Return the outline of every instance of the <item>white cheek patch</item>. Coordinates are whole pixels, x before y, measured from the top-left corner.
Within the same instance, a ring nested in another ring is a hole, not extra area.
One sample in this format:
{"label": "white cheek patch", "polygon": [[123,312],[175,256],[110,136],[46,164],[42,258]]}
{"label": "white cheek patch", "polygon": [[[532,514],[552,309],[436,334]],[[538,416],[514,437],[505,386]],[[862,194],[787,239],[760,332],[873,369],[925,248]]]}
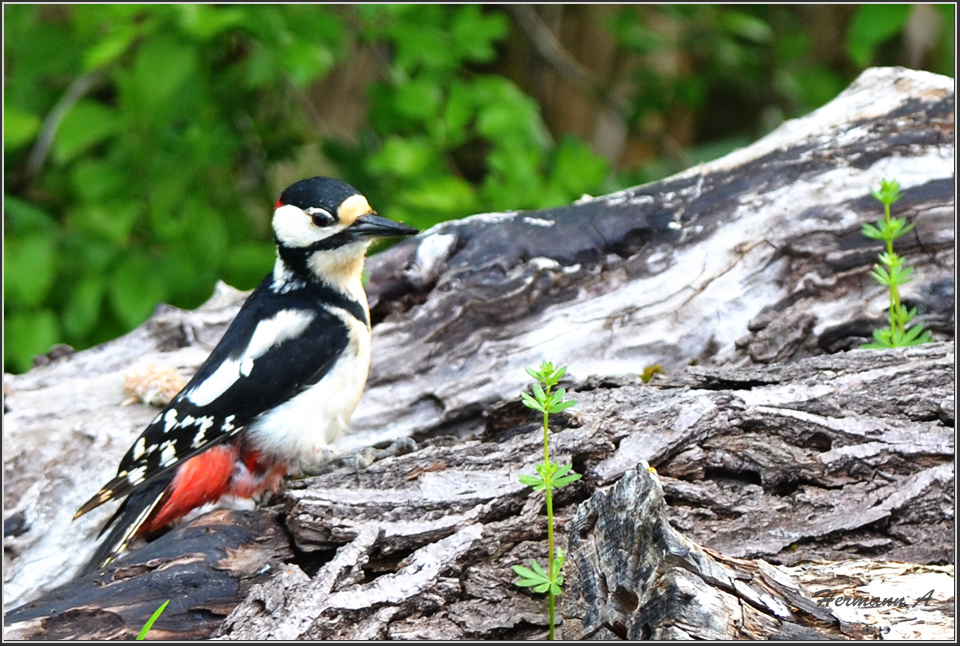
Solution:
{"label": "white cheek patch", "polygon": [[186,395],[188,400],[198,406],[205,406],[214,401],[244,376],[248,376],[253,369],[255,360],[288,339],[297,337],[308,327],[315,317],[313,312],[302,310],[282,310],[273,317],[259,322],[242,356],[227,360],[209,377]]}
{"label": "white cheek patch", "polygon": [[300,208],[293,205],[282,205],[274,211],[273,220],[273,229],[279,241],[287,247],[305,247],[338,233],[345,228],[345,223],[323,228],[315,226],[312,222],[312,218]]}

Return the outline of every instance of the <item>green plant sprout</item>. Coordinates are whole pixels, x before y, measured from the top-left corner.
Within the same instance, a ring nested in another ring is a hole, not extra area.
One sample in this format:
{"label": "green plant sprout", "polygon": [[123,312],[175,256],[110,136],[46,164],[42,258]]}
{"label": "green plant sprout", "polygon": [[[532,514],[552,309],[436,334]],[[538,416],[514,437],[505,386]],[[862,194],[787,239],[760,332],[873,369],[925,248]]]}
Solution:
{"label": "green plant sprout", "polygon": [[893,251],[893,241],[914,229],[914,223],[907,224],[906,218],[892,218],[890,206],[901,198],[900,185],[897,181],[883,179],[879,190],[872,190],[872,195],[884,205],[884,220],[877,221],[876,225],[864,224],[862,230],[863,235],[868,238],[885,241],[886,251],[878,256],[881,264],[875,265],[871,274],[880,284],[889,287],[889,328],[873,330],[874,342],[863,344],[862,348],[891,348],[917,345],[931,341],[931,331],[924,331],[922,325],[907,326],[917,313],[917,308],[907,310],[900,301],[899,287],[911,280],[912,268],[903,266],[903,259]]}
{"label": "green plant sprout", "polygon": [[160,616],[170,602],[169,598],[157,609],[147,621],[136,638],[136,640],[144,640],[151,629],[153,625]]}
{"label": "green plant sprout", "polygon": [[543,462],[536,465],[537,476],[520,475],[519,479],[522,484],[532,487],[536,491],[543,490],[545,494],[547,516],[549,573],[536,560],[532,560],[530,568],[514,564],[513,570],[520,578],[514,583],[521,587],[531,587],[538,593],[547,592],[549,606],[548,639],[553,641],[555,628],[555,598],[560,595],[563,582],[562,570],[564,558],[563,550],[557,547],[555,555],[552,491],[578,479],[582,476],[572,471],[572,464],[562,465],[549,462],[549,414],[560,412],[577,404],[575,400],[564,400],[565,392],[563,388],[552,390],[567,371],[565,366],[556,368],[549,362],[543,360],[539,372],[527,367],[526,372],[535,380],[532,385],[533,396],[521,392],[522,402],[528,407],[543,413]]}

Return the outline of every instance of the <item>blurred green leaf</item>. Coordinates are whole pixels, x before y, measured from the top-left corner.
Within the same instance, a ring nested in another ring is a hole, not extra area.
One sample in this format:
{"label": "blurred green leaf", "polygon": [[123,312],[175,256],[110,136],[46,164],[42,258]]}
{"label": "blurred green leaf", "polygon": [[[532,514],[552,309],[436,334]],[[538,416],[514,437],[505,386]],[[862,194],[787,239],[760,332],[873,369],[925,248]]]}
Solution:
{"label": "blurred green leaf", "polygon": [[83,58],[85,71],[91,71],[108,66],[116,61],[130,48],[134,41],[141,32],[140,26],[135,24],[131,25],[126,24],[112,30],[86,51]]}
{"label": "blurred green leaf", "polygon": [[165,288],[154,272],[151,262],[141,254],[134,253],[122,261],[109,277],[109,301],[114,312],[125,325],[132,329],[146,320],[165,296]]}
{"label": "blurred green leaf", "polygon": [[70,338],[82,338],[91,331],[100,315],[100,311],[103,298],[105,282],[103,277],[98,275],[88,275],[70,289],[62,318],[64,333]]}
{"label": "blurred green leaf", "polygon": [[585,143],[575,137],[565,137],[555,149],[549,182],[549,186],[555,193],[554,205],[561,205],[570,201],[570,195],[581,195],[602,184],[610,169],[607,161],[602,157],[593,153]]}
{"label": "blurred green leaf", "polygon": [[170,118],[173,107],[187,81],[197,71],[197,51],[191,46],[170,36],[164,36],[146,41],[138,51],[130,73],[124,75],[124,81],[121,85],[122,97],[127,110],[139,113],[141,117],[157,122]]}
{"label": "blurred green leaf", "polygon": [[370,169],[376,173],[403,176],[415,176],[425,170],[433,158],[434,153],[430,146],[425,141],[418,139],[408,139],[397,137],[392,137],[384,142],[382,149],[370,159]]}
{"label": "blurred green leaf", "polygon": [[57,316],[49,309],[17,311],[7,316],[4,327],[4,347],[5,359],[11,363],[15,371],[20,372],[28,370],[32,365],[33,358],[48,351],[60,339],[60,331],[57,321]]}
{"label": "blurred green leaf", "polygon": [[471,4],[457,7],[451,26],[451,41],[461,55],[467,60],[483,62],[491,60],[497,54],[493,44],[505,36],[508,28],[508,19],[503,13],[482,13],[480,6]]}
{"label": "blurred green leaf", "polygon": [[619,7],[610,23],[610,27],[617,41],[629,50],[641,54],[651,53],[666,47],[667,42],[666,38],[644,24],[638,19],[637,8],[632,5],[624,5]]}
{"label": "blurred green leaf", "polygon": [[836,97],[844,88],[843,78],[835,71],[824,66],[819,66],[805,69],[798,71],[792,75],[800,91],[804,104],[813,107],[820,107]]}
{"label": "blurred green leaf", "polygon": [[37,234],[31,234],[23,237],[5,239],[4,255],[4,292],[7,305],[14,304],[29,307],[37,306],[45,300],[56,276],[56,243],[53,237]]}
{"label": "blurred green leaf", "polygon": [[731,34],[743,39],[759,44],[765,44],[771,42],[774,37],[774,33],[770,26],[764,21],[747,13],[733,10],[724,13],[723,24],[725,29]]}
{"label": "blurred green leaf", "polygon": [[272,270],[276,255],[275,247],[269,243],[247,242],[234,245],[230,248],[223,265],[223,280],[230,285],[240,289],[251,289],[261,282],[268,273]]}
{"label": "blurred green leaf", "polygon": [[178,11],[181,25],[185,32],[201,40],[208,40],[221,33],[244,23],[245,16],[242,7],[228,7],[215,5],[193,4],[178,4],[173,6]]}
{"label": "blurred green leaf", "polygon": [[853,17],[849,28],[847,40],[847,52],[851,59],[858,65],[864,66],[870,64],[877,47],[885,41],[891,38],[903,29],[912,9],[912,5],[898,4],[865,4],[859,5]]}
{"label": "blurred green leaf", "polygon": [[403,205],[414,213],[427,213],[428,217],[413,218],[409,223],[415,226],[427,228],[435,223],[436,219],[448,214],[460,214],[464,216],[474,213],[478,207],[474,191],[470,184],[462,179],[450,176],[440,176],[427,179],[406,191],[403,197]]}
{"label": "blurred green leaf", "polygon": [[91,147],[119,131],[119,116],[116,111],[92,100],[82,99],[64,116],[57,131],[53,148],[53,157],[60,164],[65,164]]}
{"label": "blurred green leaf", "polygon": [[398,87],[395,94],[394,103],[398,113],[408,118],[424,121],[434,118],[439,108],[442,96],[440,88],[436,84],[425,79],[414,79]]}
{"label": "blurred green leaf", "polygon": [[71,181],[74,189],[80,197],[89,202],[99,202],[108,200],[124,193],[128,182],[128,177],[123,168],[112,162],[101,159],[84,158],[78,160],[72,167]]}
{"label": "blurred green leaf", "polygon": [[303,87],[315,79],[321,78],[327,73],[334,63],[334,57],[331,51],[321,43],[296,41],[285,48],[282,57],[284,67],[289,77],[295,85]]}
{"label": "blurred green leaf", "polygon": [[39,129],[41,122],[40,118],[24,110],[4,104],[4,149],[15,149],[23,146],[32,141]]}
{"label": "blurred green leaf", "polygon": [[10,233],[23,234],[32,231],[40,231],[47,235],[55,235],[57,225],[53,218],[43,209],[27,201],[5,193],[4,198],[4,209]]}
{"label": "blurred green leaf", "polygon": [[139,217],[142,213],[142,207],[139,203],[115,200],[96,202],[86,202],[69,212],[70,226],[80,231],[93,234],[119,246],[124,245],[128,242]]}

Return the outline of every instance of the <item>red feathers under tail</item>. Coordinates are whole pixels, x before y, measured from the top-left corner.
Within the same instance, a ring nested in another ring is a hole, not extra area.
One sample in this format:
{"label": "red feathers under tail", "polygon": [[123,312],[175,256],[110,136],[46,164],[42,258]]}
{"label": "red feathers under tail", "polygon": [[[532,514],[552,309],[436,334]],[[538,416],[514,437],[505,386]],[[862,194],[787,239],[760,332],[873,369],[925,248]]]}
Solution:
{"label": "red feathers under tail", "polygon": [[259,453],[243,448],[241,442],[214,446],[182,463],[171,476],[159,479],[127,498],[105,527],[117,523],[80,575],[85,576],[113,562],[123,551],[133,537],[148,535],[159,531],[204,504],[215,502],[225,495],[249,498],[266,490],[277,491],[288,468],[287,462],[279,463],[264,459]]}

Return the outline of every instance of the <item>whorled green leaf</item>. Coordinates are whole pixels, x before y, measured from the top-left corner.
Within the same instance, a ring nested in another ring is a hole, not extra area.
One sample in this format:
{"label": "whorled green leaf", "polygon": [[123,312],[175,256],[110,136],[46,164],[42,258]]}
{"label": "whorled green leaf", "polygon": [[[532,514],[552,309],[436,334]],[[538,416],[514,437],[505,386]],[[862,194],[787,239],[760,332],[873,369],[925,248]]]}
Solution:
{"label": "whorled green leaf", "polygon": [[875,280],[882,285],[886,286],[890,285],[890,276],[888,272],[883,268],[875,265],[871,273]]}
{"label": "whorled green leaf", "polygon": [[578,402],[575,400],[567,400],[569,401],[560,402],[553,404],[552,403],[548,409],[548,413],[557,413],[561,412],[566,409],[576,405]]}
{"label": "whorled green leaf", "polygon": [[537,411],[544,412],[544,408],[542,404],[532,397],[526,393],[521,393],[522,403],[528,407]]}
{"label": "whorled green leaf", "polygon": [[578,480],[583,476],[577,473],[573,473],[568,475],[560,477],[554,477],[552,483],[554,489],[559,488]]}
{"label": "whorled green leaf", "polygon": [[882,179],[879,190],[872,190],[871,192],[875,199],[886,205],[891,205],[897,201],[902,197],[900,190],[901,186],[899,182],[895,180]]}
{"label": "whorled green leaf", "polygon": [[532,487],[535,490],[543,490],[545,487],[545,482],[541,477],[523,474],[521,474],[517,479],[524,485]]}
{"label": "whorled green leaf", "polygon": [[881,221],[875,226],[868,223],[863,224],[862,229],[862,235],[871,239],[884,240],[884,233],[880,230],[884,223],[885,222]]}
{"label": "whorled green leaf", "polygon": [[548,402],[547,397],[543,389],[537,381],[532,384],[532,388],[534,395],[535,400],[543,406],[545,407]]}

